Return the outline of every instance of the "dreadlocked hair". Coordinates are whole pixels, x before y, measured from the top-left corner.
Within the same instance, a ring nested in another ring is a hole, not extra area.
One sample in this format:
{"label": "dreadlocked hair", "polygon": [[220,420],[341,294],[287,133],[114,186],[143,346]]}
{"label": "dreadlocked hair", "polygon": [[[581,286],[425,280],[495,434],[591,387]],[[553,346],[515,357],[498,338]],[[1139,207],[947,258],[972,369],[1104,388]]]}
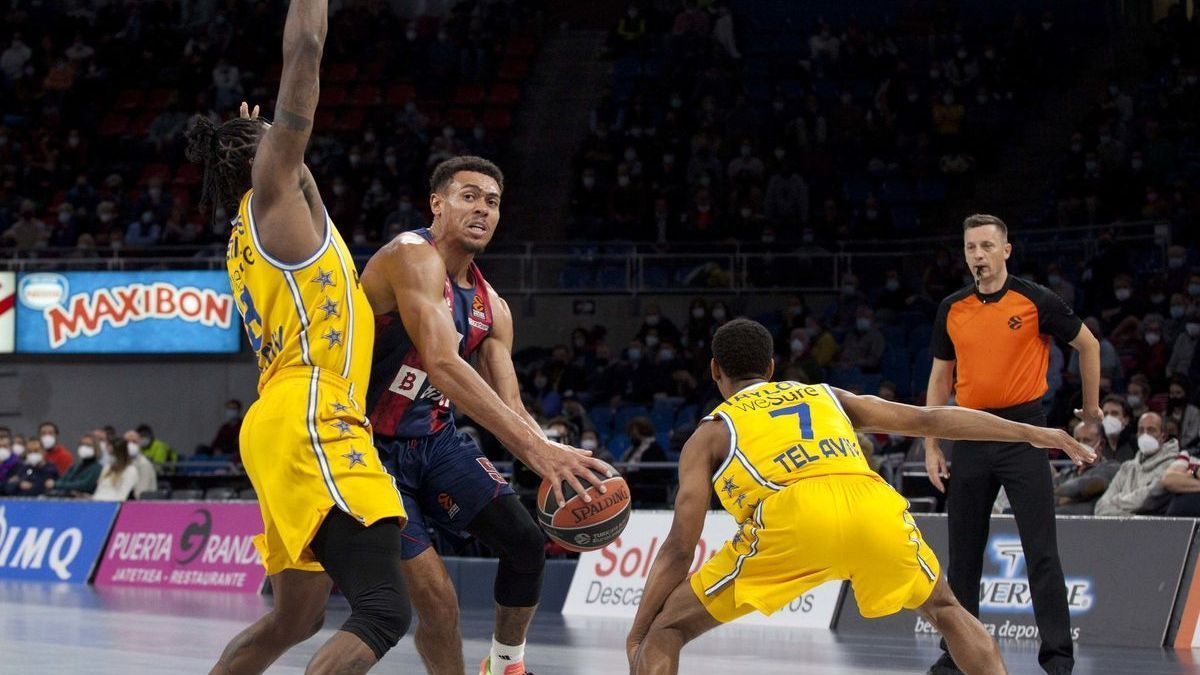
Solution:
{"label": "dreadlocked hair", "polygon": [[185,153],[187,160],[202,166],[203,174],[200,204],[214,209],[218,206],[223,206],[229,214],[236,210],[237,203],[251,184],[251,161],[254,156],[262,130],[262,123],[258,120],[239,118],[231,119],[217,126],[208,118],[202,115],[195,115],[185,135],[188,143]]}

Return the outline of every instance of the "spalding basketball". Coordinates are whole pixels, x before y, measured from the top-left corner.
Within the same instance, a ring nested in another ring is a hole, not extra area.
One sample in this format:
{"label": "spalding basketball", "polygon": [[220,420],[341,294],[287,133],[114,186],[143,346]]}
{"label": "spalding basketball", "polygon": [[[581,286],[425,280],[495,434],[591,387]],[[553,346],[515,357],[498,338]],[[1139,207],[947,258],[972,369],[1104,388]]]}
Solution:
{"label": "spalding basketball", "polygon": [[[630,490],[625,480],[619,474],[607,479],[595,473],[595,480],[585,489],[593,501],[587,502],[565,480],[562,485],[565,506],[559,507],[549,481],[543,480],[538,491],[537,513],[540,524],[552,540],[569,550],[583,552],[601,549],[618,537],[627,525],[631,504]],[[599,490],[598,485],[603,485],[606,491],[603,495]]]}

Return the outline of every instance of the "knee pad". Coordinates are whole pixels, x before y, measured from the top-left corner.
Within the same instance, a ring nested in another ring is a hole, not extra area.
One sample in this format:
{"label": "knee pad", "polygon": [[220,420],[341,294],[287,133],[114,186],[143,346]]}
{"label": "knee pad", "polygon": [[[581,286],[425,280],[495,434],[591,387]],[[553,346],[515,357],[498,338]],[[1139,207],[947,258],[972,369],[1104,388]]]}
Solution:
{"label": "knee pad", "polygon": [[545,535],[515,495],[503,495],[484,508],[472,524],[471,532],[499,555],[499,563],[494,589],[495,600],[500,605],[510,607],[530,607],[538,604],[545,561]]}
{"label": "knee pad", "polygon": [[408,597],[402,585],[384,583],[346,594],[352,609],[351,615],[340,629],[355,635],[371,648],[377,659],[381,659],[407,632],[411,623],[411,609]]}
{"label": "knee pad", "polygon": [[329,514],[314,538],[310,548],[349,602],[352,614],[340,629],[359,637],[379,659],[399,641],[408,630],[411,622],[411,606],[400,562],[401,530],[393,520],[379,521],[367,527],[335,508]]}

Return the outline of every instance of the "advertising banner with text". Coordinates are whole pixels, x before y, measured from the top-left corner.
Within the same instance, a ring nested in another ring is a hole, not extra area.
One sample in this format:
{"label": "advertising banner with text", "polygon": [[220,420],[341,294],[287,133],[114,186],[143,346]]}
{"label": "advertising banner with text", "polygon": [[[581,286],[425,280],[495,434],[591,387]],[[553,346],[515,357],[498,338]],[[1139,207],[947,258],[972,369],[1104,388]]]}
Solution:
{"label": "advertising banner with text", "polygon": [[138,271],[134,272],[96,272],[28,273],[20,275],[17,288],[16,346],[20,353],[230,353],[238,351],[240,323],[226,271]]}
{"label": "advertising banner with text", "polygon": [[266,572],[252,539],[263,530],[259,505],[252,503],[191,502],[130,502],[122,507],[94,583],[98,586],[133,586],[233,591],[256,593],[263,587]]}
{"label": "advertising banner with text", "polygon": [[[1060,517],[1057,522],[1058,547],[1063,565],[1073,638],[1080,643],[1148,647],[1162,646],[1196,523],[1192,519]],[[980,587],[980,618],[989,632],[999,639],[1038,640],[1023,549],[1012,516],[994,516],[991,523]],[[870,636],[926,636],[933,640],[939,638],[931,625],[910,611],[879,619],[863,619],[850,590],[839,614],[835,629],[839,633]],[[945,567],[948,557],[946,516],[917,514],[914,519]]]}
{"label": "advertising banner with text", "polygon": [[[634,511],[623,534],[605,549],[581,555],[562,611],[563,615],[617,617],[632,619],[636,614],[651,565],[670,528],[673,511]],[[770,617],[754,612],[736,621],[737,625],[757,625],[829,629],[835,612],[842,583],[826,583],[798,598]],[[710,558],[734,535],[736,528],[733,518],[724,512],[713,511],[708,514],[692,567],[693,572]]]}
{"label": "advertising banner with text", "polygon": [[16,274],[12,272],[0,272],[0,353],[12,353],[15,347],[16,285]]}
{"label": "advertising banner with text", "polygon": [[104,546],[109,530],[119,507],[118,503],[13,499],[0,501],[0,578],[77,583],[86,583]]}

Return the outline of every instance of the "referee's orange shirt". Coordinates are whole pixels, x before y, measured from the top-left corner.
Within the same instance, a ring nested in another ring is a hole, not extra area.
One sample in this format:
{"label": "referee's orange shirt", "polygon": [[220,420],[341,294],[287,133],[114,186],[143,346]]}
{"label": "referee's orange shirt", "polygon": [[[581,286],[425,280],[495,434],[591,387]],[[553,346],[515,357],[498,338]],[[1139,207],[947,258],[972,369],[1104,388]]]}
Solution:
{"label": "referee's orange shirt", "polygon": [[980,294],[972,284],[943,299],[939,308],[933,329],[930,351],[934,358],[957,362],[956,398],[959,405],[974,409],[1002,409],[1040,399],[1048,390],[1046,378],[1051,337],[1068,343],[1076,338],[1083,323],[1060,298],[1046,287],[1009,275],[1003,288],[993,294]]}

